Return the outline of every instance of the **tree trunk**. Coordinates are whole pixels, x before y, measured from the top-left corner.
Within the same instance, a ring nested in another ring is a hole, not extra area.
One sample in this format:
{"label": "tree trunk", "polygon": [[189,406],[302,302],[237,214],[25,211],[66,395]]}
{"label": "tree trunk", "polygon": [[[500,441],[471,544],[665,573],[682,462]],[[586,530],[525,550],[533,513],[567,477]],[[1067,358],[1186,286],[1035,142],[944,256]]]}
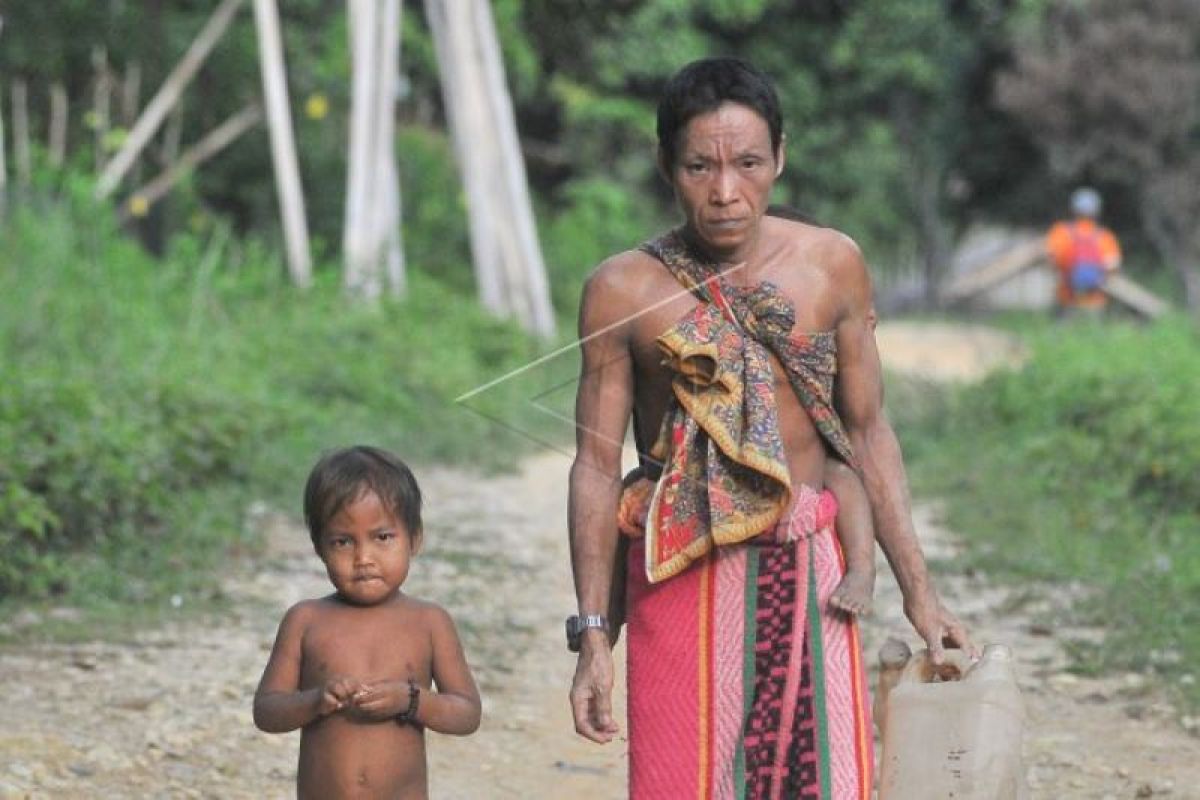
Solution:
{"label": "tree trunk", "polygon": [[286,70],[276,0],[254,0],[254,6],[265,100],[267,111],[274,171],[282,218],[289,271],[293,284],[308,288],[312,279],[312,267],[304,200],[289,104]]}
{"label": "tree trunk", "polygon": [[151,100],[129,134],[123,146],[103,170],[97,183],[96,196],[101,199],[111,196],[140,153],[144,149],[224,33],[245,0],[222,0],[221,4],[213,14],[180,61]]}
{"label": "tree trunk", "polygon": [[923,272],[923,294],[926,307],[935,308],[939,303],[939,286],[948,269],[950,248],[947,228],[940,208],[941,200],[942,169],[937,156],[918,127],[918,113],[914,106],[915,100],[906,94],[900,92],[892,98],[891,113],[896,133],[907,156],[904,180],[916,227]]}
{"label": "tree trunk", "polygon": [[50,88],[50,120],[48,136],[48,156],[50,165],[57,169],[61,168],[65,161],[67,145],[67,136],[69,116],[69,100],[66,88],[61,81],[54,81]]}
{"label": "tree trunk", "polygon": [[[6,153],[5,131],[2,99],[3,95],[2,85],[0,85],[0,221],[5,216],[7,209],[8,175]],[[0,15],[0,33],[2,33],[4,25],[3,18]]]}
{"label": "tree trunk", "polygon": [[122,126],[131,127],[136,121],[140,100],[142,73],[140,62],[134,61],[126,66],[122,83],[121,102],[121,114]]}
{"label": "tree trunk", "polygon": [[18,185],[22,188],[26,188],[30,185],[32,177],[32,162],[28,108],[28,87],[24,78],[14,78],[11,89],[13,122],[14,156]]}
{"label": "tree trunk", "polygon": [[186,102],[182,97],[172,110],[165,125],[157,155],[160,165],[165,168],[173,165],[180,157]]}
{"label": "tree trunk", "polygon": [[110,128],[111,94],[111,81],[106,49],[97,46],[92,48],[91,59],[93,71],[93,105],[94,167],[98,173],[102,171],[107,158],[106,141]]}
{"label": "tree trunk", "polygon": [[[7,208],[8,186],[8,168],[6,154],[6,131],[4,123],[4,104],[0,101],[0,219],[5,215]],[[0,100],[3,96],[2,84],[0,85]]]}

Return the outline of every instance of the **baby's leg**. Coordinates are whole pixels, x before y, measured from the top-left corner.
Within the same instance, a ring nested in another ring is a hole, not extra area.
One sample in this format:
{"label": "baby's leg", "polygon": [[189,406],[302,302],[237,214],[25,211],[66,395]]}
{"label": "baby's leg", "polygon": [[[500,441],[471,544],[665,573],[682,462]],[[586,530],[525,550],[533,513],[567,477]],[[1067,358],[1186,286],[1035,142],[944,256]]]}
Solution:
{"label": "baby's leg", "polygon": [[870,613],[875,579],[874,531],[869,500],[857,474],[841,461],[831,457],[825,463],[825,486],[833,492],[837,499],[839,508],[836,520],[836,529],[846,562],[846,573],[829,601],[833,607],[850,614],[859,615]]}

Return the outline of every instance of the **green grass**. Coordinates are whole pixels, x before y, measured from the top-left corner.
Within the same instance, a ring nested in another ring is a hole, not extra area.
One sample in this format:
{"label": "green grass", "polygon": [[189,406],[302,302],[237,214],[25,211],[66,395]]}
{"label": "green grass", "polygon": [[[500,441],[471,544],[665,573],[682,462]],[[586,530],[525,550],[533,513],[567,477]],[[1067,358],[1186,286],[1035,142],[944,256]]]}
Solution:
{"label": "green grass", "polygon": [[1200,705],[1200,688],[1186,678],[1200,658],[1200,379],[1200,336],[1189,321],[1178,318],[1143,327],[1128,324],[1039,326],[1029,334],[1033,357],[1022,370],[996,374],[978,385],[955,391],[902,383],[891,400],[916,492],[945,498],[951,525],[969,544],[964,566],[977,566],[1012,582],[1045,587],[1068,580],[1090,589],[1072,611],[1079,621],[1104,626],[1111,632],[1103,648],[1074,647],[1079,669],[1155,670],[1194,707]]}
{"label": "green grass", "polygon": [[577,366],[573,350],[459,405],[456,396],[526,364],[553,347],[481,312],[474,298],[412,268],[408,298],[371,307],[351,303],[342,295],[336,266],[323,266],[311,291],[291,288],[277,254],[251,240],[241,241],[222,228],[175,238],[160,259],[114,229],[110,208],[93,206],[78,194],[60,202],[18,207],[0,229],[0,543],[0,620],[22,608],[69,607],[86,610],[86,619],[172,612],[171,599],[178,595],[189,609],[221,604],[217,578],[229,558],[258,548],[257,534],[242,521],[249,502],[259,499],[294,514],[306,472],[323,449],[363,441],[391,448],[417,466],[450,462],[485,470],[506,469],[520,453],[567,438],[571,426],[532,409],[528,399],[554,385],[563,387],[550,401],[563,412]]}

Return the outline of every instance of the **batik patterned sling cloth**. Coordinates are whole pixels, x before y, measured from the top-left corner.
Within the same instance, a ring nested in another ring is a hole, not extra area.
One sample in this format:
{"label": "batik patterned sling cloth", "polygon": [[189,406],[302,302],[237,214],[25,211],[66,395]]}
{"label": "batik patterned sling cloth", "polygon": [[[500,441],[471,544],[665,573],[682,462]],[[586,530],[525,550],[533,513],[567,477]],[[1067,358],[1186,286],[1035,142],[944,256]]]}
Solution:
{"label": "batik patterned sling cloth", "polygon": [[764,282],[746,290],[732,286],[711,266],[693,257],[677,229],[643,245],[642,249],[662,261],[682,285],[702,302],[657,339],[666,366],[673,371],[673,400],[649,456],[664,466],[654,488],[645,524],[645,569],[652,582],[670,578],[716,545],[736,544],[773,529],[793,497],[777,419],[773,372],[768,353],[777,356],[796,395],[831,448],[852,467],[858,468],[845,431],[832,405],[833,380],[836,370],[836,344],[833,332],[795,335],[793,304],[772,284]]}
{"label": "batik patterned sling cloth", "polygon": [[829,599],[845,571],[835,530],[836,501],[831,492],[791,485],[780,439],[768,349],[783,363],[793,390],[832,449],[857,469],[845,432],[831,405],[837,354],[833,334],[794,334],[791,303],[768,283],[743,291],[729,286],[691,256],[676,232],[643,246],[703,302],[658,340],[668,366],[675,370],[674,397],[651,456],[664,464],[659,480],[634,482],[623,496],[619,517],[622,530],[633,537],[628,553],[627,628],[630,797],[634,800],[774,800],[782,798],[845,800],[869,798],[873,756],[868,697],[857,627],[849,616],[830,610]]}
{"label": "batik patterned sling cloth", "polygon": [[830,609],[829,599],[845,570],[832,524],[837,506],[831,493],[803,492],[778,525],[777,536],[760,536],[748,543],[718,547],[669,580],[651,584],[640,567],[645,540],[632,541],[628,557],[627,677],[628,683],[629,793],[631,800],[867,800],[870,796],[873,755],[868,694],[857,629],[851,619]]}

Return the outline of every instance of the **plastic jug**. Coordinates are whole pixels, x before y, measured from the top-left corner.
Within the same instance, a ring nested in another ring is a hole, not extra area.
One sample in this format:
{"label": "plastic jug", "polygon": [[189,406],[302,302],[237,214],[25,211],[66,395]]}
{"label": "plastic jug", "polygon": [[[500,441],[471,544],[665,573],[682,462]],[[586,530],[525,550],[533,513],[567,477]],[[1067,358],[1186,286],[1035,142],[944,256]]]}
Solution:
{"label": "plastic jug", "polygon": [[902,656],[891,640],[880,650],[880,684],[876,702],[883,745],[878,800],[1029,800],[1022,755],[1022,743],[1025,721],[1024,705],[1016,682],[1011,649],[994,643],[985,647],[981,660],[973,665],[963,651],[947,650],[943,665],[933,666],[925,649],[907,659],[902,669],[896,667]]}

